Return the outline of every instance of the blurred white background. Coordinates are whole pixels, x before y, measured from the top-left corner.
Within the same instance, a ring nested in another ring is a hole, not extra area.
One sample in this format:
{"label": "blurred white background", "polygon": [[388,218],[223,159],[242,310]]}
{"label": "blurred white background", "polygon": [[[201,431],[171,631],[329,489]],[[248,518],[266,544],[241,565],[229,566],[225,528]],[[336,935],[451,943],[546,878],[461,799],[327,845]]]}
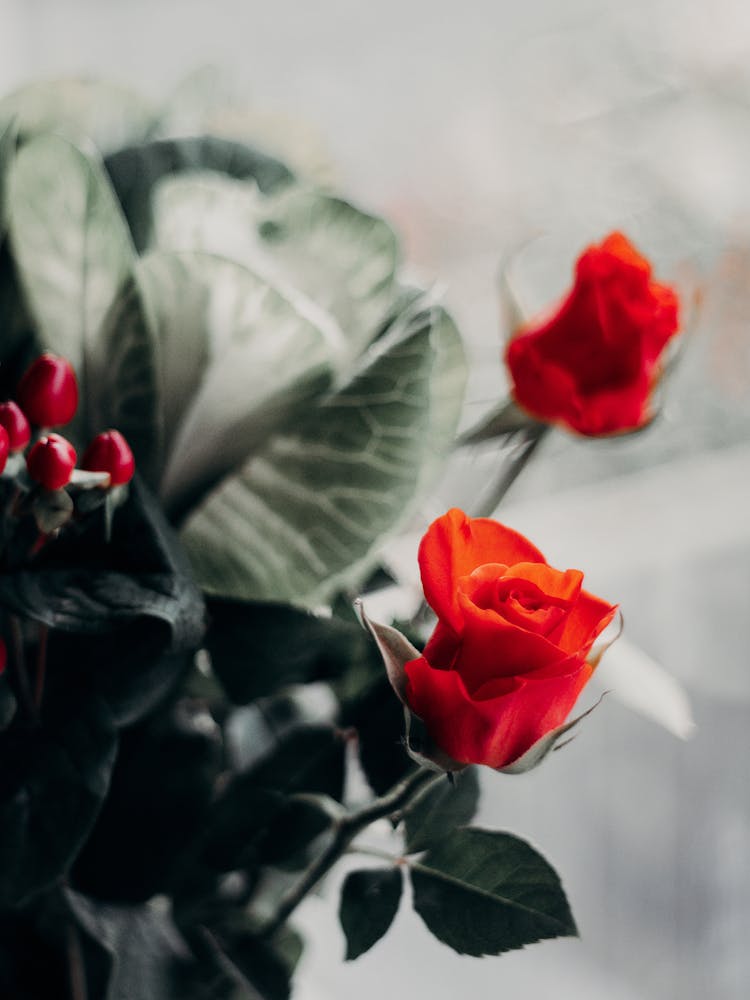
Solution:
{"label": "blurred white background", "polygon": [[[551,247],[540,272],[521,272],[534,305],[558,295],[579,249],[618,226],[633,236],[665,279],[698,274],[703,301],[659,422],[647,433],[618,443],[580,442],[556,434],[509,496],[503,516],[538,542],[553,564],[583,567],[591,589],[623,605],[627,638],[680,679],[689,692],[698,729],[691,742],[682,742],[608,697],[570,747],[522,779],[487,775],[480,821],[530,837],[559,868],[571,899],[583,940],[546,943],[499,959],[463,960],[433,942],[417,918],[405,908],[388,936],[364,957],[346,967],[335,911],[335,880],[302,910],[300,921],[312,938],[296,983],[297,1000],[429,995],[434,1000],[507,996],[632,1000],[744,1000],[750,987],[750,800],[745,765],[750,749],[750,89],[750,6],[742,0],[531,0],[524,4],[503,0],[416,0],[214,1],[0,0],[0,91],[44,75],[105,75],[162,99],[189,71],[214,64],[260,112],[280,112],[298,123],[297,149],[357,201],[386,215],[402,230],[407,260],[422,279],[439,287],[469,341],[473,365],[467,421],[493,402],[504,389],[497,284],[498,265],[534,236],[549,235]],[[489,475],[492,458],[479,452],[468,458],[477,476]],[[435,500],[435,513],[456,500],[450,481]]]}

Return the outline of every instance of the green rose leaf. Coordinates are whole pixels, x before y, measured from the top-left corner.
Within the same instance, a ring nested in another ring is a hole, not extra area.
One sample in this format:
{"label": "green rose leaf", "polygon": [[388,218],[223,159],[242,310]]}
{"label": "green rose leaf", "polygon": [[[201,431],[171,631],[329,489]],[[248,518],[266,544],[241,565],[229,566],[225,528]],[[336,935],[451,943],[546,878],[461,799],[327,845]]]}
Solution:
{"label": "green rose leaf", "polygon": [[347,941],[346,960],[353,960],[370,949],[389,929],[397,912],[402,892],[402,873],[398,867],[359,870],[348,874],[342,888],[339,916]]}
{"label": "green rose leaf", "polygon": [[449,448],[458,415],[465,376],[459,337],[453,323],[441,309],[424,310],[379,341],[351,382],[308,413],[305,422],[271,435],[239,472],[223,481],[186,521],[181,535],[200,583],[211,593],[246,599],[277,600],[314,607],[363,577],[376,562],[379,543],[403,525],[435,472],[439,456]]}
{"label": "green rose leaf", "polygon": [[524,841],[512,835],[473,828],[452,830],[419,861],[410,863],[415,909],[435,936],[461,954],[494,955],[544,939],[577,935],[577,930],[558,876],[542,856]]}
{"label": "green rose leaf", "polygon": [[132,243],[121,211],[101,164],[56,134],[42,134],[23,145],[12,162],[7,179],[8,221],[12,251],[26,299],[36,320],[42,346],[69,358],[85,388],[89,365],[101,364],[93,355],[101,322],[129,273],[134,255]]}
{"label": "green rose leaf", "polygon": [[87,838],[107,791],[116,751],[116,734],[106,707],[92,699],[82,702],[69,696],[66,705],[58,704],[58,712],[46,715],[44,728],[33,730],[13,727],[0,733],[0,757],[6,762],[0,799],[0,905],[6,907],[18,904],[51,885],[63,875]]}
{"label": "green rose leaf", "polygon": [[476,768],[470,768],[455,775],[452,783],[446,780],[437,785],[432,785],[406,808],[404,815],[407,852],[418,852],[440,842],[448,831],[468,824],[475,814],[478,805],[480,790]]}
{"label": "green rose leaf", "polygon": [[216,171],[234,178],[254,180],[262,192],[269,192],[290,183],[294,177],[285,165],[251,146],[222,138],[206,137],[159,140],[122,149],[106,158],[105,165],[130,227],[134,242],[139,252],[143,252],[149,244],[152,228],[152,189],[163,176],[205,170]]}
{"label": "green rose leaf", "polygon": [[34,82],[26,85],[0,100],[0,122],[16,118],[20,134],[26,138],[42,133],[53,132],[75,143],[87,140],[94,143],[102,154],[145,138],[154,120],[154,112],[146,100],[134,91],[107,81],[78,79],[60,79]]}

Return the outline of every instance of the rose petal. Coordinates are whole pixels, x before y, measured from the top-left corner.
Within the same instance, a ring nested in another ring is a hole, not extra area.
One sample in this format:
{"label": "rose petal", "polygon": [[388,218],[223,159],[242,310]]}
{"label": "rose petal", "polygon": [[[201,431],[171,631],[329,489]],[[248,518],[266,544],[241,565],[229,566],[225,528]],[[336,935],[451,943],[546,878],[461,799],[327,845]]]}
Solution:
{"label": "rose petal", "polygon": [[583,590],[569,615],[562,632],[557,641],[560,649],[571,655],[587,656],[596,638],[612,621],[618,609],[618,605],[613,605]]}
{"label": "rose petal", "polygon": [[475,763],[500,768],[516,760],[548,732],[563,724],[591,673],[590,665],[582,663],[572,673],[531,681],[520,678],[509,678],[494,681],[495,696],[482,700],[472,699],[457,671],[435,670],[421,657],[406,664],[407,696],[411,710],[423,720],[433,741],[455,760],[464,763]]}
{"label": "rose petal", "polygon": [[457,596],[459,579],[470,574],[477,567],[487,563],[501,563],[508,565],[523,562],[545,562],[543,555],[522,535],[488,518],[470,518],[454,507],[431,524],[419,547],[419,562],[425,598],[439,618],[453,627],[456,633],[460,634],[462,625]]}
{"label": "rose petal", "polygon": [[502,618],[495,612],[479,608],[464,595],[460,594],[459,599],[464,625],[459,653],[453,665],[462,673],[468,690],[472,692],[493,678],[505,678],[530,672],[558,662],[565,657],[558,646],[543,636]]}

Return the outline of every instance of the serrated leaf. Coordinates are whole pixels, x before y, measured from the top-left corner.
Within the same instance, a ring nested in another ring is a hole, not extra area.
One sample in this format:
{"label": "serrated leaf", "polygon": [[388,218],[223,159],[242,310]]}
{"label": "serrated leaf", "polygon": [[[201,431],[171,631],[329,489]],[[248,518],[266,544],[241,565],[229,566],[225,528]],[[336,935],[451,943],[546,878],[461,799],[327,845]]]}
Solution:
{"label": "serrated leaf", "polygon": [[348,873],[342,887],[339,914],[340,922],[347,939],[346,961],[353,960],[370,949],[389,929],[398,910],[402,892],[402,872],[396,866],[389,868],[365,869]]}
{"label": "serrated leaf", "polygon": [[[404,329],[378,343],[362,369],[348,385],[310,412],[302,425],[274,434],[238,473],[227,478],[186,521],[181,535],[201,584],[209,592],[233,597],[285,601],[314,608],[364,575],[376,561],[378,544],[404,523],[426,487],[439,456],[449,447],[461,393],[441,396],[435,386],[463,382],[463,368],[454,362],[461,349],[453,323],[440,309],[419,312]],[[449,374],[440,367],[447,362],[452,367]]]}
{"label": "serrated leaf", "polygon": [[128,222],[137,250],[142,253],[148,245],[152,226],[151,194],[155,183],[165,175],[191,171],[212,170],[237,178],[254,180],[262,192],[271,191],[290,183],[294,176],[284,164],[249,145],[211,136],[178,139],[158,140],[122,149],[107,158],[105,165]]}
{"label": "serrated leaf", "polygon": [[469,768],[455,776],[452,783],[446,780],[437,785],[430,785],[424,793],[411,802],[404,812],[407,852],[420,852],[439,842],[449,830],[468,824],[475,814],[478,805],[480,790],[476,768]]}
{"label": "serrated leaf", "polygon": [[151,253],[137,261],[131,280],[104,322],[101,350],[110,360],[97,385],[102,423],[118,427],[132,444],[138,465],[159,488],[164,501],[174,514],[244,460],[262,438],[327,386],[330,375],[329,361],[339,347],[329,339],[329,333],[299,311],[296,306],[257,275],[228,260],[201,254]]}
{"label": "serrated leaf", "polygon": [[398,261],[396,236],[384,220],[369,215],[345,201],[308,187],[291,186],[272,198],[261,196],[256,185],[214,174],[165,177],[154,193],[154,237],[156,245],[171,250],[210,252],[226,256],[266,276],[276,287],[298,289],[321,311],[331,315],[346,336],[349,361],[371,341],[394,296],[394,276]]}
{"label": "serrated leaf", "polygon": [[69,359],[82,383],[107,360],[96,358],[96,340],[101,322],[129,273],[135,255],[125,221],[100,163],[57,135],[41,135],[20,148],[10,168],[8,179],[9,230],[13,255],[29,306],[38,324],[38,334],[41,345]]}
{"label": "serrated leaf", "polygon": [[71,78],[32,82],[22,87],[0,100],[0,121],[16,117],[20,133],[25,138],[46,132],[53,132],[75,143],[90,140],[103,154],[145,137],[153,121],[154,112],[146,100],[136,92],[109,81]]}
{"label": "serrated leaf", "polygon": [[577,931],[559,877],[545,859],[525,841],[509,834],[472,828],[451,831],[419,861],[410,863],[415,909],[435,936],[460,954],[495,955],[544,939],[576,935]]}

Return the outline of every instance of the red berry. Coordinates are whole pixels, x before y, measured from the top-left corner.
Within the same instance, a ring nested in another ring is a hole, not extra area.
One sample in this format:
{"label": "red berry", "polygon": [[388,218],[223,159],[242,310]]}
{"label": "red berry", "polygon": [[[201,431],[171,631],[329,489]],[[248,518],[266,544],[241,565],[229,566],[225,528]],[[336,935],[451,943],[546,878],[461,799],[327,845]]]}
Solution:
{"label": "red berry", "polygon": [[69,482],[76,463],[76,452],[70,442],[60,435],[51,433],[40,438],[31,449],[27,457],[27,471],[32,479],[48,490],[55,490],[63,487]]}
{"label": "red berry", "polygon": [[25,449],[30,439],[31,431],[28,419],[16,402],[10,401],[0,402],[0,426],[4,427],[8,434],[10,452],[14,453]]}
{"label": "red berry", "polygon": [[9,439],[7,431],[0,424],[0,473],[4,470],[7,460],[9,452]]}
{"label": "red berry", "polygon": [[124,484],[130,481],[135,471],[135,461],[131,450],[124,436],[118,430],[108,430],[97,435],[90,443],[84,455],[81,467],[86,470],[96,472],[108,472],[110,476],[110,485],[115,486]]}
{"label": "red berry", "polygon": [[37,426],[44,427],[60,426],[67,423],[74,417],[78,403],[78,388],[75,373],[69,362],[63,358],[50,353],[44,353],[34,361],[24,374],[18,386],[17,395],[21,407],[30,421]]}

